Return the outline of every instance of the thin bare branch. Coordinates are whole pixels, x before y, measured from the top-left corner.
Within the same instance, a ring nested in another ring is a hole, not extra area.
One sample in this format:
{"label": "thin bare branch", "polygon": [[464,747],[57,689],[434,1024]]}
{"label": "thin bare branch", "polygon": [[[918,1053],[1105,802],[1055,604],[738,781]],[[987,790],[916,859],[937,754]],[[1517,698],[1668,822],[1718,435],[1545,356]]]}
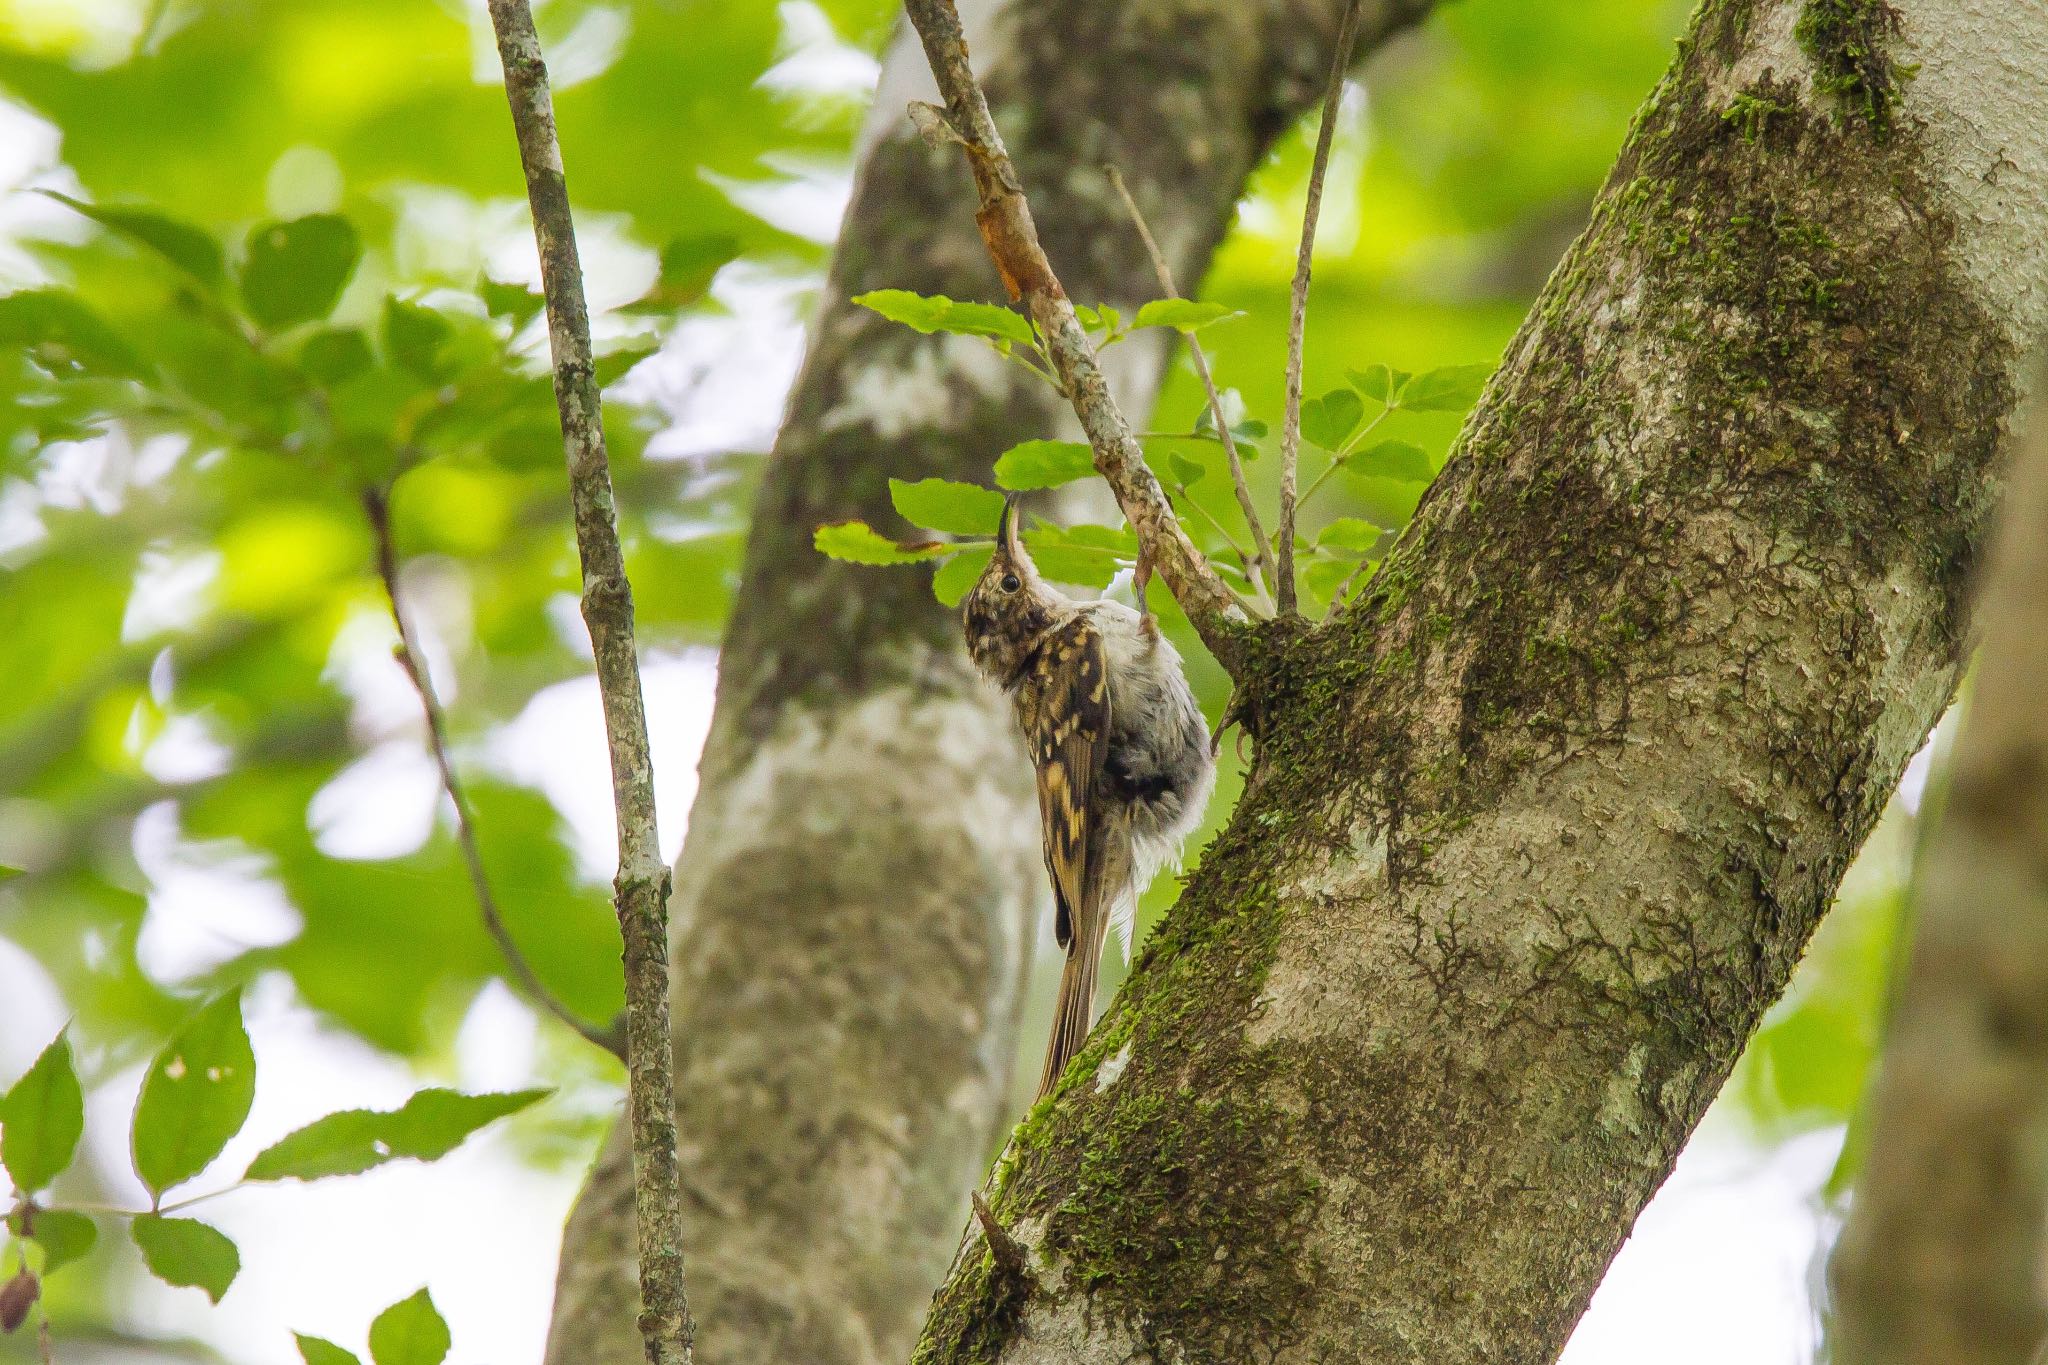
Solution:
{"label": "thin bare branch", "polygon": [[[1256,509],[1240,455],[1219,392],[1199,338],[1191,332],[1185,336],[1191,362],[1205,390],[1215,428],[1226,453],[1234,490],[1252,537],[1251,578],[1261,597],[1271,602],[1270,584],[1274,570],[1273,547]],[[1117,167],[1105,166],[1106,175],[1124,205],[1151,260],[1158,283],[1168,298],[1180,296],[1170,267]]]}
{"label": "thin bare branch", "polygon": [[1163,577],[1205,644],[1228,670],[1239,657],[1238,628],[1248,622],[1247,614],[1180,525],[1159,482],[1144,462],[1139,443],[1108,389],[1093,348],[1041,246],[1025,194],[970,65],[954,0],[906,0],[906,11],[921,40],[946,106],[927,115],[942,118],[961,144],[978,190],[977,225],[1011,298],[1025,302],[1094,453],[1096,468],[1109,484],[1152,569]]}
{"label": "thin bare branch", "polygon": [[614,901],[624,945],[627,1048],[641,1311],[638,1323],[650,1365],[690,1365],[694,1332],[685,1286],[680,1183],[672,1073],[667,926],[670,872],[660,853],[649,744],[634,634],[633,601],[620,546],[580,265],[545,65],[527,0],[489,0],[540,256],[553,363],[554,385],[564,439],[583,585],[582,614],[590,634],[608,736],[619,849]]}
{"label": "thin bare branch", "polygon": [[375,541],[376,563],[399,640],[393,652],[419,697],[427,725],[428,743],[443,786],[455,810],[457,839],[484,926],[500,950],[517,983],[530,1001],[548,1012],[590,1042],[624,1061],[624,1044],[618,1028],[603,1029],[579,1017],[543,983],[511,935],[503,919],[481,857],[472,812],[449,755],[444,714],[430,682],[401,605],[395,548],[390,523],[388,497],[381,489],[366,490],[362,499]]}
{"label": "thin bare branch", "polygon": [[1304,333],[1314,240],[1344,76],[1350,62],[1361,13],[1361,0],[1351,0],[1340,22],[1323,105],[1309,183],[1291,296],[1284,414],[1280,438],[1280,495],[1277,600],[1280,615],[1297,611],[1294,561]]}

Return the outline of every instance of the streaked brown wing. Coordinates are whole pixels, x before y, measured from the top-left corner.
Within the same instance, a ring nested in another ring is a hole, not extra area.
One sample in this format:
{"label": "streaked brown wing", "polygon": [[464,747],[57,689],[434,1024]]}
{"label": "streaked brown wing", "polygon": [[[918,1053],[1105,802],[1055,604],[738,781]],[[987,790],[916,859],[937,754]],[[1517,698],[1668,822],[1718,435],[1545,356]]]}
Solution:
{"label": "streaked brown wing", "polygon": [[1045,859],[1057,900],[1056,936],[1064,948],[1078,928],[1089,931],[1100,908],[1093,905],[1090,872],[1091,847],[1103,833],[1092,828],[1091,804],[1106,755],[1111,712],[1104,643],[1098,629],[1084,616],[1077,616],[1048,639],[1033,660],[1018,691],[1018,712],[1036,767]]}

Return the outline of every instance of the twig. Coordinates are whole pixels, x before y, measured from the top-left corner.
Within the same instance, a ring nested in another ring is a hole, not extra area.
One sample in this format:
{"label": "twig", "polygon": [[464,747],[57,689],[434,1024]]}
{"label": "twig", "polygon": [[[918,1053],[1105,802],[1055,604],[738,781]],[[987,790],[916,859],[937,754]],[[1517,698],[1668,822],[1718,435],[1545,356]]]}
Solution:
{"label": "twig", "polygon": [[1360,16],[1361,0],[1350,0],[1339,24],[1313,158],[1291,296],[1284,418],[1280,438],[1281,461],[1277,599],[1280,615],[1297,612],[1294,560],[1304,332],[1314,239],[1344,76],[1350,62]]}
{"label": "twig", "polygon": [[981,1191],[976,1189],[970,1193],[973,1212],[984,1232],[992,1258],[999,1269],[1013,1276],[1030,1278],[1028,1251],[996,1218]]}
{"label": "twig", "polygon": [[483,922],[528,999],[548,1011],[585,1039],[623,1060],[625,1050],[616,1029],[602,1030],[574,1013],[542,982],[514,940],[501,915],[481,857],[472,812],[449,756],[444,714],[422,664],[400,601],[396,555],[390,523],[388,495],[380,489],[365,490],[363,501],[375,541],[376,561],[398,638],[393,652],[418,694],[426,720],[429,746],[445,791],[454,807],[458,842]]}
{"label": "twig", "polygon": [[1011,298],[1024,300],[1092,449],[1097,469],[1109,484],[1144,553],[1147,564],[1162,576],[1210,651],[1228,669],[1239,660],[1238,630],[1248,618],[1226,585],[1185,533],[1105,382],[1091,344],[1042,249],[1024,192],[970,65],[954,0],[906,0],[906,11],[920,38],[946,106],[943,111],[919,107],[919,122],[941,121],[963,147],[978,190],[977,224]]}
{"label": "twig", "polygon": [[619,850],[614,902],[624,943],[627,1057],[641,1308],[638,1324],[650,1365],[690,1365],[694,1332],[685,1287],[681,1194],[671,1059],[667,925],[670,872],[660,854],[649,745],[634,635],[633,602],[616,528],[614,494],[604,440],[585,296],[545,64],[527,0],[489,0],[540,256],[558,410],[563,434],[583,585],[582,614],[590,635],[608,737]]}
{"label": "twig", "polygon": [[[1198,337],[1190,331],[1185,337],[1191,361],[1206,393],[1215,427],[1225,450],[1236,496],[1252,537],[1254,553],[1251,558],[1252,580],[1262,598],[1271,601],[1269,584],[1273,573],[1273,547],[1257,513],[1243,464],[1215,381]],[[1108,179],[1122,201],[1153,264],[1156,279],[1168,298],[1180,296],[1170,267],[1118,169],[1112,165],[1104,168]]]}

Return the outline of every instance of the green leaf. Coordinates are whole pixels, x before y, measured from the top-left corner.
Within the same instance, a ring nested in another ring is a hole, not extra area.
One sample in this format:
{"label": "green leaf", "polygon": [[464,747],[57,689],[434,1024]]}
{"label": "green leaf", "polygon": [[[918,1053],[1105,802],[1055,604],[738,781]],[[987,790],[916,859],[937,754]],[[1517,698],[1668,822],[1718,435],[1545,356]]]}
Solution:
{"label": "green leaf", "polygon": [[1384,405],[1392,406],[1395,397],[1410,377],[1408,373],[1382,364],[1373,364],[1362,370],[1347,370],[1347,379],[1358,392]]}
{"label": "green leaf", "polygon": [[600,388],[606,387],[622,378],[642,361],[659,352],[660,344],[627,344],[595,358],[594,365],[595,375]]}
{"label": "green leaf", "polygon": [[914,482],[891,478],[889,482],[891,500],[899,515],[916,526],[956,535],[993,536],[997,530],[1005,500],[1000,492],[972,484],[931,477]]}
{"label": "green leaf", "polygon": [[36,1209],[30,1217],[18,1210],[8,1217],[7,1226],[16,1236],[29,1238],[44,1250],[43,1274],[47,1275],[87,1255],[96,1243],[97,1227],[91,1218],[81,1213],[65,1210]]}
{"label": "green leaf", "polygon": [[1315,596],[1329,600],[1359,567],[1358,561],[1319,557],[1310,561],[1302,570],[1304,583]]}
{"label": "green leaf", "polygon": [[211,235],[194,226],[154,211],[89,204],[55,191],[44,190],[40,192],[117,233],[147,247],[210,288],[218,288],[226,279],[222,248]]}
{"label": "green leaf", "polygon": [[545,297],[523,285],[502,282],[484,277],[478,281],[477,294],[491,316],[510,319],[515,329],[523,326],[545,308]]}
{"label": "green leaf", "polygon": [[950,543],[900,544],[884,537],[863,522],[850,521],[819,526],[814,534],[814,547],[822,554],[841,561],[869,565],[897,565],[925,561],[955,552],[958,547]]}
{"label": "green leaf", "polygon": [[957,607],[978,581],[993,556],[994,546],[971,546],[941,564],[934,574],[932,587],[935,598],[946,607]]}
{"label": "green leaf", "polygon": [[439,351],[452,331],[449,321],[433,310],[395,296],[387,296],[384,305],[383,330],[387,354],[395,365],[430,383],[439,378]]}
{"label": "green leaf", "polygon": [[319,214],[288,221],[259,224],[249,234],[240,279],[243,300],[251,317],[265,326],[276,327],[322,318],[333,309],[360,258],[360,246],[354,226],[338,215]]}
{"label": "green leaf", "polygon": [[293,1333],[303,1365],[361,1365],[360,1358],[353,1353],[325,1339],[298,1333]]}
{"label": "green leaf", "polygon": [[82,1132],[83,1116],[82,1092],[74,1067],[67,1035],[60,1033],[0,1101],[0,1155],[17,1191],[26,1196],[44,1187],[70,1164]]}
{"label": "green leaf", "polygon": [[1095,473],[1092,450],[1086,443],[1049,440],[1031,440],[1017,444],[999,456],[994,465],[994,476],[999,487],[1011,491],[1022,491],[1056,487]]}
{"label": "green leaf", "polygon": [[358,328],[332,328],[315,331],[307,338],[299,353],[299,367],[309,378],[323,385],[334,385],[345,381],[369,369],[374,360],[367,338]]}
{"label": "green leaf", "polygon": [[1475,403],[1494,367],[1487,365],[1457,365],[1437,368],[1418,374],[1400,390],[1397,406],[1410,411],[1464,411]]}
{"label": "green leaf", "polygon": [[261,1181],[294,1178],[304,1180],[358,1173],[397,1159],[437,1160],[485,1125],[530,1106],[550,1092],[539,1090],[473,1095],[442,1089],[424,1089],[395,1111],[347,1110],[325,1116],[297,1130],[258,1154],[249,1166],[244,1179]]}
{"label": "green leaf", "polygon": [[1169,451],[1167,455],[1169,466],[1178,480],[1185,486],[1191,486],[1207,474],[1207,468],[1199,462],[1177,451]]}
{"label": "green leaf", "polygon": [[1435,472],[1426,453],[1413,443],[1387,439],[1350,454],[1344,462],[1347,472],[1367,477],[1386,478],[1408,483],[1429,483],[1434,477]]}
{"label": "green leaf", "polygon": [[55,375],[66,378],[87,374],[133,376],[145,373],[142,362],[117,333],[74,293],[55,288],[22,290],[0,297],[0,349],[17,347],[29,350],[34,361]]}
{"label": "green leaf", "polygon": [[1325,549],[1356,552],[1362,554],[1369,552],[1377,545],[1383,532],[1381,527],[1365,519],[1354,517],[1341,517],[1332,521],[1319,532],[1316,538],[1317,547]]}
{"label": "green leaf", "polygon": [[1114,338],[1122,331],[1122,320],[1120,312],[1112,306],[1105,303],[1091,307],[1087,305],[1075,305],[1076,314],[1085,327],[1104,331]]}
{"label": "green leaf", "polygon": [[670,241],[660,254],[660,272],[656,283],[647,294],[621,310],[634,313],[668,313],[690,306],[703,298],[719,270],[742,254],[743,249],[740,240],[728,233],[698,236],[679,237]]}
{"label": "green leaf", "polygon": [[1136,328],[1159,326],[1169,327],[1184,333],[1191,333],[1224,319],[1240,315],[1238,311],[1218,303],[1192,301],[1181,297],[1146,302],[1138,311],[1132,325]]}
{"label": "green leaf", "polygon": [[150,1271],[169,1285],[200,1288],[217,1304],[240,1272],[240,1257],[235,1245],[225,1234],[198,1220],[146,1214],[134,1219],[130,1231]]}
{"label": "green leaf", "polygon": [[1086,543],[1067,530],[1055,527],[1041,527],[1025,533],[1024,540],[1034,562],[1044,577],[1060,582],[1099,588],[1106,586],[1130,555],[1121,555],[1112,549]]}
{"label": "green leaf", "polygon": [[1332,390],[1303,404],[1300,416],[1300,432],[1303,438],[1324,450],[1336,451],[1356,428],[1364,415],[1363,403],[1358,394],[1347,387]]}
{"label": "green leaf", "polygon": [[369,1335],[370,1350],[375,1365],[439,1365],[452,1345],[448,1328],[433,1304],[427,1288],[385,1309],[372,1323]]}
{"label": "green leaf", "polygon": [[924,334],[943,332],[985,336],[1022,344],[1033,344],[1034,336],[1026,319],[1009,309],[987,304],[955,301],[943,295],[924,296],[900,288],[873,291],[854,297],[852,302]]}
{"label": "green leaf", "polygon": [[147,1071],[135,1109],[132,1142],[135,1171],[155,1196],[195,1176],[216,1158],[246,1120],[254,1093],[255,1062],[241,1018],[239,991],[225,994],[203,1008],[159,1053]]}

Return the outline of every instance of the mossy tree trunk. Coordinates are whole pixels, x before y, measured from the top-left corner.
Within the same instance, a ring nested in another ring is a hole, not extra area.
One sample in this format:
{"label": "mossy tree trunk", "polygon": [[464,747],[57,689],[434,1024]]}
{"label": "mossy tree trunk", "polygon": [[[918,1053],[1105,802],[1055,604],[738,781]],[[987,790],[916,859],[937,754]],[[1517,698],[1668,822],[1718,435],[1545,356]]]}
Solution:
{"label": "mossy tree trunk", "polygon": [[[904,104],[933,94],[913,39],[890,58],[820,320],[756,504],[741,593],[721,658],[718,704],[675,894],[677,1090],[693,1307],[704,1361],[864,1365],[905,1360],[1008,1108],[1019,996],[1044,886],[1030,776],[999,703],[966,666],[955,617],[933,602],[922,574],[865,572],[818,557],[809,541],[819,523],[856,517],[889,526],[888,476],[986,479],[996,453],[1057,428],[1058,398],[970,341],[916,336],[846,302],[852,294],[890,286],[992,301],[1003,295],[958,188],[958,160],[914,137]],[[1101,167],[1119,166],[1182,280],[1199,280],[1254,166],[1318,95],[1343,1],[1016,0],[991,24],[981,5],[975,48],[1013,149],[1046,207],[1047,247],[1079,296],[1131,310],[1153,294],[1151,267]],[[638,1360],[628,1151],[615,1132],[570,1220],[547,1359],[581,1365]],[[1141,412],[1157,386],[1164,351],[1135,342],[1119,349],[1121,395]],[[1368,0],[1362,51],[1427,10],[1428,0]]]}
{"label": "mossy tree trunk", "polygon": [[974,1228],[934,1302],[918,1362],[1341,1362],[1524,1365],[1553,1361],[1613,1256],[1788,975],[1904,766],[1953,693],[1965,644],[1965,585],[1982,539],[2021,357],[2048,320],[2048,8],[1981,0],[1708,0],[1631,132],[1587,229],[1549,282],[1413,525],[1353,608],[1328,625],[1269,628],[1254,645],[1249,691],[1262,751],[1256,779],[1058,1093],[1029,1116],[991,1178],[992,1210],[1027,1256],[995,1258]]}

